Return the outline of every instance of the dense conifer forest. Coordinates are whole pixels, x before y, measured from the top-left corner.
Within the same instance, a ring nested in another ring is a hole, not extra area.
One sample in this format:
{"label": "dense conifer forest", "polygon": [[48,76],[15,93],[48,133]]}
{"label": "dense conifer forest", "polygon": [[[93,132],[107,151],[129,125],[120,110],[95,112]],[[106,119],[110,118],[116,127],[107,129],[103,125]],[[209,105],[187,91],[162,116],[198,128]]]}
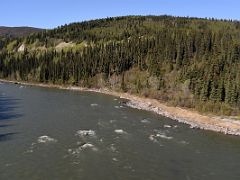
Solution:
{"label": "dense conifer forest", "polygon": [[157,99],[171,105],[192,108],[202,112],[210,112],[215,114],[232,115],[238,115],[240,104],[240,22],[236,21],[165,16],[127,16],[94,20],[79,23],[75,23],[17,38],[5,37],[0,37],[0,78],[12,80],[71,85],[91,87],[106,87],[118,91],[123,91]]}

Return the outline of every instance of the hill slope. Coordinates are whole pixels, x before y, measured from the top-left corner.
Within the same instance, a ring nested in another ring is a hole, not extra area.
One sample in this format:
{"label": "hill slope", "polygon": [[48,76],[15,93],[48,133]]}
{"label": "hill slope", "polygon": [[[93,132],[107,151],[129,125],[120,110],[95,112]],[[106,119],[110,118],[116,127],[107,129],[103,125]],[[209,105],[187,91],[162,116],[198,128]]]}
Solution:
{"label": "hill slope", "polygon": [[128,16],[112,18],[101,19],[79,23],[74,23],[38,33],[32,34],[26,37],[0,41],[0,77],[9,79],[60,84],[70,84],[91,87],[107,87],[117,91],[123,91],[154,98],[172,105],[197,109],[198,111],[211,112],[218,114],[235,115],[239,113],[240,99],[240,23],[236,21],[213,20],[164,16]]}
{"label": "hill slope", "polygon": [[0,36],[4,36],[19,37],[26,36],[32,33],[36,33],[42,31],[42,29],[30,27],[8,27],[0,26]]}

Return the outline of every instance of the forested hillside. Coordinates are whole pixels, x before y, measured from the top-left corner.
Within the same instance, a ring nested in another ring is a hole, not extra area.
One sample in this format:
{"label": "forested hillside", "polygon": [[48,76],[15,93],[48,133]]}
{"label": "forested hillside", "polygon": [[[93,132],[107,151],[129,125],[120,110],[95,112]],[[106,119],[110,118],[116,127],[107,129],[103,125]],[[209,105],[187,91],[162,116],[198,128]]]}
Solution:
{"label": "forested hillside", "polygon": [[240,21],[231,21],[208,19],[186,18],[166,16],[128,16],[95,20],[79,23],[74,23],[38,33],[32,34],[26,37],[12,38],[0,38],[0,78],[16,80],[61,84],[67,84],[91,87],[107,87],[119,91],[123,91],[157,99],[175,106],[193,108],[205,112],[212,112],[216,114],[235,115],[239,114],[240,100]]}
{"label": "forested hillside", "polygon": [[0,36],[11,37],[19,37],[29,35],[29,34],[39,32],[43,30],[41,29],[29,27],[8,27],[0,26]]}

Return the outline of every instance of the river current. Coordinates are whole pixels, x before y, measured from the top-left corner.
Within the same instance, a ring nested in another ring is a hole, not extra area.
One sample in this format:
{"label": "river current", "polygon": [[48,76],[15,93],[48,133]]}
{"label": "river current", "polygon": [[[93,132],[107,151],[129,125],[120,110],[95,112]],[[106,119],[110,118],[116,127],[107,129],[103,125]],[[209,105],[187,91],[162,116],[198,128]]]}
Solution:
{"label": "river current", "polygon": [[240,138],[207,131],[190,129],[188,125],[181,124],[171,119],[148,112],[135,109],[125,106],[120,98],[91,92],[81,92],[25,86],[4,83],[0,85],[0,180],[7,180],[96,180],[126,180],[130,179],[143,180],[227,180],[240,180]]}

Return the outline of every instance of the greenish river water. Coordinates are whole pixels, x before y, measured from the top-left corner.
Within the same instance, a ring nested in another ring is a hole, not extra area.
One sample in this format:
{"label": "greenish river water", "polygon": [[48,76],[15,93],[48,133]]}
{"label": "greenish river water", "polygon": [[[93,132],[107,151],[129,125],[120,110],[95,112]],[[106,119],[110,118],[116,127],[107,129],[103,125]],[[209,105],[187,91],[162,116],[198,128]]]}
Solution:
{"label": "greenish river water", "polygon": [[130,179],[143,180],[236,180],[240,180],[240,138],[211,132],[191,129],[187,126],[153,113],[130,108],[121,104],[121,99],[110,96],[95,93],[79,92],[23,86],[11,84],[0,84],[0,180],[7,180],[96,180],[126,180]]}

